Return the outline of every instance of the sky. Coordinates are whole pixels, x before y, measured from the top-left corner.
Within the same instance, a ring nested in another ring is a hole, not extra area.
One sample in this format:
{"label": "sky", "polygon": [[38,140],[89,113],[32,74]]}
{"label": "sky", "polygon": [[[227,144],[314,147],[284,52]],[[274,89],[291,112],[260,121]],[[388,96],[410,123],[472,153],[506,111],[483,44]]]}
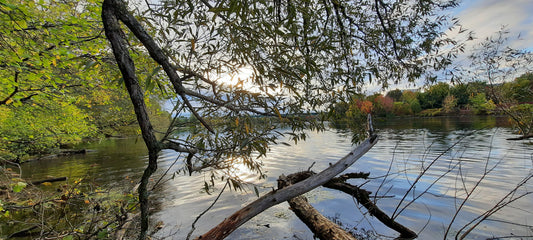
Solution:
{"label": "sky", "polygon": [[[514,48],[533,50],[533,0],[463,0],[458,8],[454,10],[454,15],[460,19],[460,24],[464,27],[475,32],[475,35],[478,40],[482,40],[499,30],[504,24],[510,32],[509,37],[513,39],[511,45]],[[515,39],[520,35],[521,40]]]}
{"label": "sky", "polygon": [[[469,54],[468,50],[488,37],[494,36],[504,25],[509,32],[509,46],[515,49],[524,49],[533,52],[533,0],[462,0],[459,6],[455,8],[449,13],[451,16],[459,18],[459,23],[462,27],[474,32],[475,39],[469,42],[466,48],[464,57]],[[378,85],[369,84],[366,88],[368,93],[381,92],[386,92],[397,88],[402,89],[413,89],[422,87],[424,84],[422,79],[415,84],[403,82],[399,84],[389,86],[389,88],[384,90]],[[448,81],[444,77],[438,81]]]}

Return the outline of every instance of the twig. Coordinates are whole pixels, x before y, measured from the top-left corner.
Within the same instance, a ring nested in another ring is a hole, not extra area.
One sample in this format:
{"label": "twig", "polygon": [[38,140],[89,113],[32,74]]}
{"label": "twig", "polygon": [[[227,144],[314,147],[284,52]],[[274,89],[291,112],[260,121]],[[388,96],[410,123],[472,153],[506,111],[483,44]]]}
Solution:
{"label": "twig", "polygon": [[316,162],[313,162],[309,167],[307,170],[308,171],[310,171],[312,167],[313,167]]}
{"label": "twig", "polygon": [[384,184],[391,171],[394,160],[395,160],[395,156],[397,148],[398,148],[399,143],[398,141],[395,145],[394,150],[393,148],[391,163],[390,161],[389,167],[381,183],[378,187],[379,188],[375,191],[374,202],[375,203],[377,202],[376,197],[378,193],[381,189],[381,188]]}
{"label": "twig", "polygon": [[493,134],[489,150],[485,164],[484,169],[484,171],[482,175],[477,181],[469,193],[466,187],[466,181],[462,178],[463,185],[467,194],[465,198],[463,200],[460,205],[456,210],[445,232],[444,236],[446,239],[446,237],[451,229],[451,227],[457,217],[459,213],[467,202],[469,201],[470,197],[477,188],[485,178],[498,164],[497,164],[490,169],[487,169],[488,167],[491,154],[492,150],[492,142],[493,144],[495,134]]}
{"label": "twig", "polygon": [[158,180],[152,187],[152,191],[154,190],[161,181],[163,178],[170,170],[180,158],[181,156],[181,152],[176,158],[174,161],[166,170]]}
{"label": "twig", "polygon": [[201,213],[200,213],[192,224],[191,227],[191,229],[188,234],[186,239],[189,240],[191,236],[195,229],[195,225],[199,219],[213,207],[219,199],[221,195],[224,191],[227,186],[229,185],[229,181],[226,181],[225,185],[224,186],[210,206]]}
{"label": "twig", "polygon": [[412,201],[400,210],[399,209],[401,205],[406,198],[407,196],[424,175],[431,167],[431,166],[437,162],[437,160],[452,149],[464,139],[469,135],[464,135],[466,136],[463,136],[456,142],[449,147],[438,155],[427,167],[423,169],[423,171],[419,174],[415,180],[410,186],[398,204],[394,211],[392,215],[393,220],[394,219],[408,206],[412,203]]}
{"label": "twig", "polygon": [[[488,210],[484,213],[480,215],[465,225],[460,229],[457,232],[456,238],[465,228],[471,224],[478,221],[464,233],[458,239],[463,239],[474,229],[482,222],[492,215],[508,205],[513,202],[519,199],[528,195],[533,194],[533,192],[527,192],[512,199],[512,195],[514,195],[518,189],[524,185],[533,178],[533,174],[529,174],[531,175],[527,176],[518,184],[504,196],[500,200],[499,202],[494,205],[494,207]],[[511,199],[504,203],[504,200],[509,197],[511,197]]]}

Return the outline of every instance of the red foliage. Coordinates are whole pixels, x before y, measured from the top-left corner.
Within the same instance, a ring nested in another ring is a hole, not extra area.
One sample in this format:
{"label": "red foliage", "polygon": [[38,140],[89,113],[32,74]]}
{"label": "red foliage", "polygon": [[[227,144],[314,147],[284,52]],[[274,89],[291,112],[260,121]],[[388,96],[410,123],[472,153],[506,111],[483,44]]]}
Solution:
{"label": "red foliage", "polygon": [[383,95],[379,95],[375,97],[374,102],[377,111],[382,111],[385,113],[390,113],[393,111],[394,107],[394,100],[390,97],[384,97]]}
{"label": "red foliage", "polygon": [[371,113],[373,109],[373,103],[367,100],[358,100],[357,99],[356,104],[360,111],[366,113],[366,114]]}

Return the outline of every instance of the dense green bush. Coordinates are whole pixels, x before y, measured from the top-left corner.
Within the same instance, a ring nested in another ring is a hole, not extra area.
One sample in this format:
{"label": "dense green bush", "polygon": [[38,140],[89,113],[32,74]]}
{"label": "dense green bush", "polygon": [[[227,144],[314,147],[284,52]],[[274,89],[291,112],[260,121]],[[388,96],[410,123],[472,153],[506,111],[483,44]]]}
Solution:
{"label": "dense green bush", "polygon": [[410,104],[403,102],[394,102],[394,106],[393,113],[398,116],[402,116],[409,115],[413,114]]}
{"label": "dense green bush", "polygon": [[479,93],[475,95],[470,97],[469,100],[470,105],[476,114],[489,114],[493,112],[496,108],[496,106],[492,100],[487,100],[485,93]]}
{"label": "dense green bush", "polygon": [[515,128],[519,131],[519,134],[524,135],[524,136],[533,134],[533,104],[521,104],[513,106],[512,106],[509,110],[513,116],[517,119],[513,119],[511,122]]}

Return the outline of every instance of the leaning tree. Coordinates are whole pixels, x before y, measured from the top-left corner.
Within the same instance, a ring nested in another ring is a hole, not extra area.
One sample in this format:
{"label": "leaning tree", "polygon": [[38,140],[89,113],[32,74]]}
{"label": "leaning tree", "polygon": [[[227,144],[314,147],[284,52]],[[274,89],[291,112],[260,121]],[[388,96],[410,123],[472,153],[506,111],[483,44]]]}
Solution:
{"label": "leaning tree", "polygon": [[[323,124],[336,102],[345,101],[369,82],[386,87],[392,82],[422,79],[435,80],[435,70],[443,70],[461,47],[451,47],[456,44],[443,33],[455,24],[443,13],[456,5],[456,1],[381,1],[278,0],[272,1],[214,1],[206,0],[135,2],[126,3],[121,0],[103,0],[102,15],[105,31],[132,102],[148,150],[149,160],[138,189],[141,208],[141,239],[145,239],[148,226],[149,193],[147,189],[150,177],[157,169],[158,154],[164,149],[171,149],[181,154],[185,173],[212,171],[212,176],[238,186],[240,180],[228,171],[237,162],[261,174],[261,157],[266,154],[271,144],[276,144],[279,136],[287,136],[295,142],[306,138],[305,129],[324,129]],[[260,199],[272,197],[271,205],[291,199],[329,181],[371,147],[376,140],[374,135],[336,164],[314,176],[323,180],[312,184],[305,180],[264,196]],[[156,135],[146,109],[146,88],[157,88],[170,99],[174,119],[165,132]],[[158,64],[150,78],[139,79],[131,54],[148,54]],[[246,220],[242,215],[227,218],[235,221],[222,223],[205,236],[225,237]],[[186,123],[179,121],[186,114],[198,124],[186,138],[175,133]],[[288,126],[290,130],[281,132],[279,126]],[[216,233],[221,225],[225,227],[223,231]],[[326,113],[317,118],[314,113]]]}

